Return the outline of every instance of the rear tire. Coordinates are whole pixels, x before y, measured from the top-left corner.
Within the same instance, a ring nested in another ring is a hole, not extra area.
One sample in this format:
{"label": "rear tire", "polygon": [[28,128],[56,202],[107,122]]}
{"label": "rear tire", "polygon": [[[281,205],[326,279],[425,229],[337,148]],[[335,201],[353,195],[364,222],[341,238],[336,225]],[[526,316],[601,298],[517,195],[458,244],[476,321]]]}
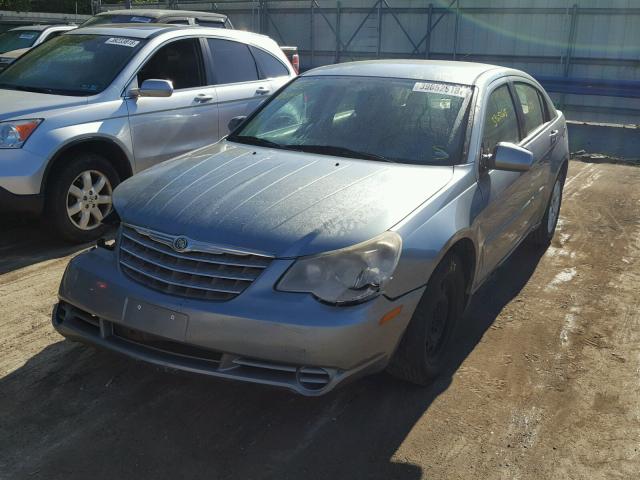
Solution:
{"label": "rear tire", "polygon": [[532,233],[530,237],[530,242],[535,245],[545,247],[550,244],[554,235],[559,217],[562,200],[563,189],[566,176],[566,170],[562,169],[558,175],[555,182],[541,223]]}
{"label": "rear tire", "polygon": [[449,253],[436,268],[418,305],[388,368],[389,373],[403,380],[420,385],[427,385],[441,372],[446,365],[450,355],[450,344],[457,325],[464,312],[467,300],[464,269],[460,257],[454,253]]}
{"label": "rear tire", "polygon": [[74,243],[83,243],[95,240],[103,236],[107,228],[100,220],[112,209],[112,191],[120,182],[120,177],[111,163],[100,155],[84,152],[75,155],[58,170],[53,175],[48,188],[45,206],[45,217],[57,234],[65,240]]}

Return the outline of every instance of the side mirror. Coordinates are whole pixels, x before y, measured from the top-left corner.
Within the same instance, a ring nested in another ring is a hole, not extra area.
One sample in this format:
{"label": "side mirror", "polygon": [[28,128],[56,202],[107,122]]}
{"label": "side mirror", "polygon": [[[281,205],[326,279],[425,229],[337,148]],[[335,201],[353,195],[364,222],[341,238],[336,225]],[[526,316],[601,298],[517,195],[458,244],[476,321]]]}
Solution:
{"label": "side mirror", "polygon": [[237,129],[242,122],[248,117],[244,116],[236,116],[231,119],[228,124],[228,128],[229,132],[232,132]]}
{"label": "side mirror", "polygon": [[142,97],[171,97],[174,90],[172,82],[168,80],[156,79],[147,79],[142,84],[140,88],[133,90],[129,93],[133,96]]}
{"label": "side mirror", "polygon": [[532,152],[510,142],[500,142],[495,148],[493,154],[486,161],[485,166],[489,169],[518,172],[528,171],[531,167],[533,163],[533,156]]}

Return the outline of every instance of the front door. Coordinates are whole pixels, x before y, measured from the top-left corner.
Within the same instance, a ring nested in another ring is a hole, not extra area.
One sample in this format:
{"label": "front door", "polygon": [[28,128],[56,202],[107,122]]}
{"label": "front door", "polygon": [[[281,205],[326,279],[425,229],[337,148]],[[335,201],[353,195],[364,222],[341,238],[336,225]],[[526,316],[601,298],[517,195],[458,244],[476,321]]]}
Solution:
{"label": "front door", "polygon": [[199,40],[195,38],[175,40],[162,46],[154,53],[140,70],[134,83],[140,86],[145,79],[166,79],[173,83],[174,91],[171,97],[163,98],[141,97],[127,99],[127,103],[133,142],[136,170],[140,171],[155,164],[217,141],[219,137],[218,122],[218,111],[215,87],[207,85],[204,64]]}

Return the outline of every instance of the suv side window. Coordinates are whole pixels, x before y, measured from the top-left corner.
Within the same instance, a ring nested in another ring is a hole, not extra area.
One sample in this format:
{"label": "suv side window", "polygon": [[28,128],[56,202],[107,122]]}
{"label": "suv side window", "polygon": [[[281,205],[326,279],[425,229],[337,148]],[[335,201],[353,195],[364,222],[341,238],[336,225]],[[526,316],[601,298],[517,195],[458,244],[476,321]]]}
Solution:
{"label": "suv side window", "polygon": [[175,90],[197,87],[205,85],[204,74],[199,42],[197,39],[183,39],[167,44],[154,53],[139,72],[137,77],[138,83],[141,87],[143,81],[149,79],[160,79],[172,81]]}
{"label": "suv side window", "polygon": [[225,84],[254,81],[258,80],[258,74],[255,61],[247,45],[242,43],[226,40],[209,38],[207,39],[213,58],[213,68],[217,84]]}
{"label": "suv side window", "polygon": [[525,83],[514,83],[516,94],[520,103],[524,121],[524,134],[525,136],[532,132],[539,126],[545,123],[543,106],[540,102],[540,95],[537,89],[530,85]]}
{"label": "suv side window", "polygon": [[496,145],[500,142],[507,142],[518,143],[520,139],[518,125],[517,117],[514,105],[508,86],[506,84],[499,87],[491,93],[487,103],[486,116],[484,122],[483,137],[482,144],[484,153],[492,153]]}
{"label": "suv side window", "polygon": [[251,46],[250,49],[258,65],[263,78],[275,78],[289,75],[288,69],[276,58],[270,54],[258,48]]}

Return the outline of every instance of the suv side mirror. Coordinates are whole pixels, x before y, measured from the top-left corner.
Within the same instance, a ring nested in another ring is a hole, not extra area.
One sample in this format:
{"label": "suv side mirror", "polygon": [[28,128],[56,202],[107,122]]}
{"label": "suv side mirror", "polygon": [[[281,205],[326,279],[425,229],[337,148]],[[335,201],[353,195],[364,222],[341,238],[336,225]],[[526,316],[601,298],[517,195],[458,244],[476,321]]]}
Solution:
{"label": "suv side mirror", "polygon": [[490,169],[518,172],[528,171],[531,167],[533,163],[533,156],[532,152],[510,142],[499,142],[495,148],[493,153],[489,156],[485,157],[485,168]]}
{"label": "suv side mirror", "polygon": [[236,116],[231,119],[228,124],[228,128],[229,132],[232,132],[237,129],[242,122],[248,117],[244,116]]}
{"label": "suv side mirror", "polygon": [[168,80],[158,79],[147,79],[142,84],[140,88],[133,90],[129,93],[133,96],[142,97],[171,97],[174,90],[172,82]]}

